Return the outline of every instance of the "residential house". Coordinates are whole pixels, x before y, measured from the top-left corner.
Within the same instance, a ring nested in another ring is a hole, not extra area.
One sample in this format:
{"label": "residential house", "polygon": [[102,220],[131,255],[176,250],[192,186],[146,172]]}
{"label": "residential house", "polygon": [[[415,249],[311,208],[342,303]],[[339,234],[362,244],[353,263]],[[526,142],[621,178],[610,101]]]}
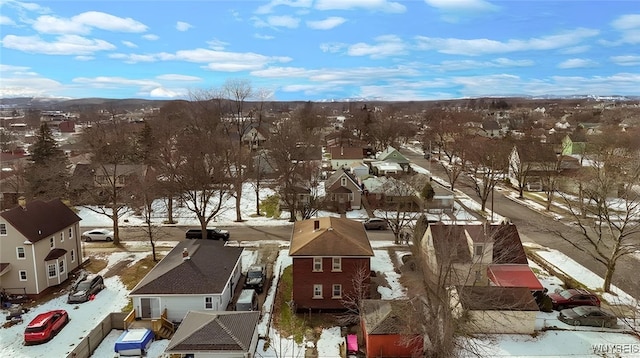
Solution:
{"label": "residential house", "polygon": [[370,259],[374,254],[364,227],[361,222],[345,218],[329,217],[323,217],[294,222],[288,255],[292,257],[293,273],[293,288],[292,297],[297,310],[344,310],[342,299],[354,295],[354,277],[362,278],[359,283],[368,288],[363,291],[368,292],[370,268]]}
{"label": "residential house", "polygon": [[263,146],[269,136],[270,132],[269,126],[265,123],[259,124],[255,122],[252,122],[246,125],[241,136],[241,140],[243,144],[247,145],[251,150],[256,150]]}
{"label": "residential house", "polygon": [[561,142],[562,144],[562,148],[561,155],[584,155],[586,150],[587,142],[587,138],[586,133],[582,130],[575,130],[572,134],[568,134],[563,137]]}
{"label": "residential house", "polygon": [[216,357],[225,358],[238,358],[253,357],[257,348],[258,338],[258,325],[260,317],[260,312],[256,311],[237,312],[233,311],[189,311],[166,347],[165,353],[172,356],[200,358]]}
{"label": "residential house", "polygon": [[361,180],[369,176],[370,174],[370,168],[362,162],[352,162],[348,167],[348,169],[353,176],[358,179]]}
{"label": "residential house", "polygon": [[330,210],[334,210],[339,212],[343,212],[354,209],[360,209],[362,196],[361,191],[361,187],[356,178],[344,169],[339,169],[328,178],[325,182],[326,199],[325,202]]}
{"label": "residential house", "polygon": [[437,223],[429,225],[426,230],[421,241],[421,250],[423,251],[427,266],[434,275],[439,275],[443,269],[450,271],[449,278],[451,285],[476,285],[485,286],[489,284],[488,267],[493,264],[528,264],[527,258],[522,245],[516,226],[512,224],[497,224],[453,225]]}
{"label": "residential house", "polygon": [[134,319],[151,321],[164,319],[172,322],[181,322],[189,311],[203,311],[210,312],[226,310],[233,296],[241,275],[241,255],[244,248],[225,246],[222,241],[193,239],[179,242],[131,291],[129,295],[133,303],[133,310],[126,319],[131,324]]}
{"label": "residential house", "polygon": [[402,180],[391,177],[371,177],[363,180],[364,192],[368,202],[372,208],[385,208],[391,210],[396,210],[400,209],[404,211],[420,211],[422,207],[422,202],[417,191],[410,185]]}
{"label": "residential house", "polygon": [[359,147],[345,147],[341,146],[339,147],[332,147],[328,148],[330,155],[330,161],[332,170],[337,170],[342,168],[349,167],[352,163],[356,162],[360,162],[364,159],[363,148]]}
{"label": "residential house", "polygon": [[455,195],[453,191],[434,181],[430,181],[431,186],[434,191],[434,197],[426,201],[426,207],[429,213],[434,213],[453,212],[455,201]]}
{"label": "residential house", "polygon": [[422,356],[423,342],[422,336],[417,332],[413,332],[409,331],[411,325],[405,323],[411,319],[411,312],[415,309],[409,300],[378,300],[366,299],[362,301],[361,326],[364,340],[366,357],[417,357]]}
{"label": "residential house", "polygon": [[21,197],[20,205],[0,213],[0,287],[10,293],[25,293],[31,295],[38,295],[47,289],[64,283],[71,272],[79,267],[83,261],[79,224],[81,218],[77,216],[75,212],[58,199],[47,201],[36,200],[27,202]]}
{"label": "residential house", "polygon": [[480,132],[480,136],[481,135],[488,138],[501,138],[503,135],[503,131],[498,121],[496,120],[487,120],[482,122],[482,132]]}
{"label": "residential house", "polygon": [[373,161],[370,163],[372,170],[373,174],[377,176],[398,176],[404,172],[403,168],[399,163],[383,161]]}
{"label": "residential house", "polygon": [[21,175],[28,163],[29,156],[21,150],[13,153],[0,152],[0,210],[11,208],[18,205],[18,198],[25,194],[26,184],[23,175]]}
{"label": "residential house", "polygon": [[396,163],[401,167],[403,172],[411,172],[410,165],[410,160],[408,159],[396,149],[389,145],[386,149],[377,155],[377,161],[392,163]]}
{"label": "residential house", "polygon": [[468,333],[491,334],[535,334],[536,319],[539,309],[531,292],[525,287],[462,286],[456,286],[451,293],[451,303],[455,313],[460,314],[465,311],[469,319],[466,328]]}
{"label": "residential house", "polygon": [[551,145],[529,143],[524,145],[515,145],[509,155],[507,177],[512,185],[518,189],[521,183],[526,191],[539,191],[543,190],[543,178],[550,174],[547,172],[555,170],[558,159]]}

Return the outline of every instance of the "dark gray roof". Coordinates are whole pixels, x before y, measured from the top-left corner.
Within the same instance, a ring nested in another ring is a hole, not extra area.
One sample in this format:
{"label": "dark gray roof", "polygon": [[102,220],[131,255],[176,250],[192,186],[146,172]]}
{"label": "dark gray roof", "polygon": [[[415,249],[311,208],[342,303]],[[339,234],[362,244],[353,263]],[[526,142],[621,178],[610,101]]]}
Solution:
{"label": "dark gray roof", "polygon": [[258,324],[260,316],[258,311],[237,312],[233,311],[221,311],[211,312],[189,311],[166,348],[165,352],[169,353],[192,352],[231,351],[248,352],[251,347],[251,342]]}
{"label": "dark gray roof", "polygon": [[80,221],[81,219],[75,212],[58,199],[56,199],[46,202],[38,200],[27,202],[24,208],[20,206],[14,208],[0,213],[0,215],[29,241],[33,243],[46,238],[71,226]]}
{"label": "dark gray roof", "polygon": [[[234,268],[239,262],[243,248],[225,246],[223,241],[213,240],[192,239],[182,241],[171,250],[168,255],[159,262],[131,291],[130,295],[151,294],[216,294],[222,292],[232,273]],[[183,259],[183,252],[186,248],[190,259]]]}

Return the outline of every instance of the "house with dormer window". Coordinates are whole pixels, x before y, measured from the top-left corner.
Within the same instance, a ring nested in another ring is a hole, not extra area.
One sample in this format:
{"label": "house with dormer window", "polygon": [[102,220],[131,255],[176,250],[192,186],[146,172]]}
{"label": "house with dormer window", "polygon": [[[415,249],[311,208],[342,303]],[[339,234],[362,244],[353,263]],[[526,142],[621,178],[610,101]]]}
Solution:
{"label": "house with dormer window", "polygon": [[79,225],[81,218],[72,210],[58,199],[47,201],[36,200],[28,202],[21,197],[18,206],[0,213],[0,287],[9,293],[25,293],[29,295],[39,295],[47,289],[64,283],[69,278],[69,273],[78,268],[83,262]]}
{"label": "house with dormer window", "polygon": [[290,245],[289,254],[292,258],[293,268],[293,300],[297,310],[339,310],[344,309],[342,300],[354,292],[354,277],[363,277],[362,284],[369,285],[370,259],[374,254],[364,227],[361,222],[345,218],[323,217],[294,222]]}

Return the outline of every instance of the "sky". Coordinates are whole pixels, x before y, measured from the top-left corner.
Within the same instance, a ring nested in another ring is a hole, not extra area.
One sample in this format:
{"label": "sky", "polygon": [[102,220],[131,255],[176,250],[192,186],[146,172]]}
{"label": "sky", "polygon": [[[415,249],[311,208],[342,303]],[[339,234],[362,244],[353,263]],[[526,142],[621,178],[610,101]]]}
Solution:
{"label": "sky", "polygon": [[428,100],[499,96],[640,95],[640,8],[637,1],[568,1],[418,0],[404,1],[382,0],[297,0],[245,1],[203,0],[181,1],[162,0],[56,1],[23,2],[11,0],[0,0],[0,98],[27,97],[190,99],[196,94],[223,88],[226,81],[247,80],[260,95],[255,98],[277,101],[374,100]]}

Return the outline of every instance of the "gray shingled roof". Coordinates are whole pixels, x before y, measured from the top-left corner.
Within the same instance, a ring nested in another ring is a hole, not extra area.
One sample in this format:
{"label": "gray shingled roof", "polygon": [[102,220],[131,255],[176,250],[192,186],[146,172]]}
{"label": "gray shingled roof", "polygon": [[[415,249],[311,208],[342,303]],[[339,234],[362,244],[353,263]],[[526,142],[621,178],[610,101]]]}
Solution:
{"label": "gray shingled roof", "polygon": [[[194,239],[182,241],[171,250],[168,255],[159,262],[131,291],[130,295],[149,294],[214,294],[222,292],[232,273],[234,268],[239,262],[243,248],[225,246],[223,241],[211,240]],[[188,251],[190,258],[185,261],[183,254],[184,248]]]}
{"label": "gray shingled roof", "polygon": [[58,199],[56,199],[46,202],[39,200],[30,201],[26,203],[25,208],[18,206],[12,209],[0,213],[1,216],[28,240],[33,243],[49,237],[80,221],[82,219],[72,210]]}
{"label": "gray shingled roof", "polygon": [[366,299],[362,301],[363,319],[366,331],[370,335],[381,335],[406,333],[408,326],[406,321],[411,315],[412,306],[409,300],[382,300]]}
{"label": "gray shingled roof", "polygon": [[248,352],[251,347],[251,342],[258,324],[260,315],[258,311],[239,312],[231,311],[203,312],[199,311],[189,311],[166,348],[165,352],[170,353],[193,352],[230,351]]}

